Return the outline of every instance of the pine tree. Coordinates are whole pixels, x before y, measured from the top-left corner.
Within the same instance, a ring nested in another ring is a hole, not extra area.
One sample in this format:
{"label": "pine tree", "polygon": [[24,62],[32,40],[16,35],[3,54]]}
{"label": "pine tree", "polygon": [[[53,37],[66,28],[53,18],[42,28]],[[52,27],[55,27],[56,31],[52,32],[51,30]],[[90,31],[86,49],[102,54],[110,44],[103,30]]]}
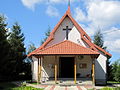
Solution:
{"label": "pine tree", "polygon": [[102,48],[103,48],[104,41],[103,40],[103,36],[100,30],[99,30],[95,33],[93,41],[94,43],[95,44]]}
{"label": "pine tree", "polygon": [[15,74],[13,75],[16,76],[16,77],[20,75],[19,74],[23,72],[24,68],[23,67],[24,63],[23,59],[24,60],[26,56],[25,53],[25,49],[26,51],[24,44],[24,38],[25,40],[24,35],[25,34],[21,33],[21,29],[20,25],[17,24],[19,23],[15,23],[12,27],[11,31],[12,29],[12,32],[10,34],[9,41],[11,48],[10,56],[11,56],[10,60],[12,64],[9,65],[14,65],[10,67],[12,68],[11,75]]}
{"label": "pine tree", "polygon": [[7,24],[5,23],[6,19],[4,16],[5,15],[0,15],[0,76],[6,76],[7,74],[7,66],[9,59],[9,44],[7,40],[8,36],[8,33]]}
{"label": "pine tree", "polygon": [[28,50],[27,54],[28,54],[35,50],[36,48],[34,44],[32,43],[31,43],[28,48]]}
{"label": "pine tree", "polygon": [[[95,34],[94,36],[93,43],[97,45],[103,49],[106,50],[107,48],[108,47],[104,46],[103,34],[101,33],[100,28]],[[107,65],[107,74],[108,78],[107,76],[108,80],[114,79],[113,78],[113,77],[111,73],[112,71],[112,65],[110,65],[109,57],[107,55],[107,63],[106,61]]]}
{"label": "pine tree", "polygon": [[50,35],[50,32],[51,30],[49,26],[48,29],[45,33],[45,37],[42,41],[41,39],[41,45],[45,42]]}

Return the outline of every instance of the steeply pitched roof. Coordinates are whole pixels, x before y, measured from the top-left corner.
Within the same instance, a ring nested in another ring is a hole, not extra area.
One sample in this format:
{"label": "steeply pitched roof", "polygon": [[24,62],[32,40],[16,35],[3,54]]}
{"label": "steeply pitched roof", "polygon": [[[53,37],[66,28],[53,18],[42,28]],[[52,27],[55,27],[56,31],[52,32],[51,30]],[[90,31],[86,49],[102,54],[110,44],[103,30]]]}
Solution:
{"label": "steeply pitched roof", "polygon": [[50,41],[54,39],[54,34],[60,25],[66,17],[70,17],[69,18],[73,23],[74,25],[80,33],[81,34],[81,38],[84,42],[88,44],[90,48],[91,49],[98,52],[98,50],[99,50],[104,53],[104,54],[109,56],[109,57],[113,56],[111,54],[107,52],[103,49],[96,45],[92,43],[90,38],[86,33],[79,25],[76,21],[72,18],[70,10],[70,7],[68,7],[68,9],[64,15],[55,27],[50,34],[50,35],[46,41],[37,49],[30,53],[28,56],[31,56],[32,54],[36,54],[35,53],[40,51],[45,48],[45,47]]}
{"label": "steeply pitched roof", "polygon": [[64,41],[59,43],[48,47],[39,51],[33,54],[36,55],[94,55],[99,56],[99,53],[90,49],[91,48],[86,48],[77,44],[72,42],[68,40],[66,40]]}

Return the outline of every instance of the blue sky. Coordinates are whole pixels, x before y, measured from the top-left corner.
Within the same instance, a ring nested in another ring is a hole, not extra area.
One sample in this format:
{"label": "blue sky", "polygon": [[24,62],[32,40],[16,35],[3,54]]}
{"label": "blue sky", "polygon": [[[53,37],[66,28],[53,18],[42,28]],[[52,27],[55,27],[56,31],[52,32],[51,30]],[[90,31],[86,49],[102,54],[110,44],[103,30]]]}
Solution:
{"label": "blue sky", "polygon": [[[60,19],[64,14],[67,9],[68,0],[1,0],[0,7],[0,13],[3,14],[7,17],[8,27],[10,27],[15,23],[13,22],[17,22],[21,25],[22,29],[23,34],[24,32],[25,38],[25,46],[28,47],[28,46],[31,42],[35,44],[37,48],[40,44],[40,40],[44,38],[44,34],[47,30],[50,25],[50,28],[53,29],[54,27]],[[104,35],[105,45],[106,46],[108,47],[108,51],[113,55],[111,59],[112,62],[119,58],[120,58],[120,0],[71,0],[71,9],[72,15],[75,19],[87,33],[92,39],[92,37],[98,28],[100,28],[102,32],[103,33],[107,33],[102,35]]]}

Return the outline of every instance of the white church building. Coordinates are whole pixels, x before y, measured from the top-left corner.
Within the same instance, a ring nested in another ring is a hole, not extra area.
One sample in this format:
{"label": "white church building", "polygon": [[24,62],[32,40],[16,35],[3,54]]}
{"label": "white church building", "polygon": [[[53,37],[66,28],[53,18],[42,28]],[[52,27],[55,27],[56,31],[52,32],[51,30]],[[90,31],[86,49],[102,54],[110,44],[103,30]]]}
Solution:
{"label": "white church building", "polygon": [[74,19],[71,14],[70,10],[70,6],[68,6],[68,10],[66,12],[55,27],[54,28],[50,34],[50,35],[46,41],[38,48],[29,54],[28,57],[32,59],[33,60],[32,65],[32,80],[35,81],[42,83],[43,81],[46,82],[48,82],[52,77],[56,84],[61,78],[61,80],[65,78],[68,79],[73,79],[75,85],[77,81],[77,80],[81,78],[88,79],[86,78],[90,78],[93,83],[96,84],[106,84],[107,77],[106,62],[108,57],[110,58],[112,55],[107,52],[103,49],[96,45],[92,43],[91,39],[88,35]]}

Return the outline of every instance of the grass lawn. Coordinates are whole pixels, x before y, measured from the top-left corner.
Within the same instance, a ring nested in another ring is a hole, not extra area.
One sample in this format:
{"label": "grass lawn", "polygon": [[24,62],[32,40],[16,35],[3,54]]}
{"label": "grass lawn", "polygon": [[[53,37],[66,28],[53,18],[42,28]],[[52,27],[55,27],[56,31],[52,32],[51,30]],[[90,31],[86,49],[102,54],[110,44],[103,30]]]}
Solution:
{"label": "grass lawn", "polygon": [[120,82],[112,81],[107,81],[107,83],[114,84],[120,84]]}
{"label": "grass lawn", "polygon": [[[120,90],[120,87],[111,88],[111,87],[105,87],[99,90]],[[94,90],[94,89],[88,89],[88,90]],[[95,89],[96,90],[96,89]]]}
{"label": "grass lawn", "polygon": [[31,87],[25,86],[19,87],[13,84],[8,82],[9,83],[0,83],[0,90],[42,90],[44,89],[39,89]]}

